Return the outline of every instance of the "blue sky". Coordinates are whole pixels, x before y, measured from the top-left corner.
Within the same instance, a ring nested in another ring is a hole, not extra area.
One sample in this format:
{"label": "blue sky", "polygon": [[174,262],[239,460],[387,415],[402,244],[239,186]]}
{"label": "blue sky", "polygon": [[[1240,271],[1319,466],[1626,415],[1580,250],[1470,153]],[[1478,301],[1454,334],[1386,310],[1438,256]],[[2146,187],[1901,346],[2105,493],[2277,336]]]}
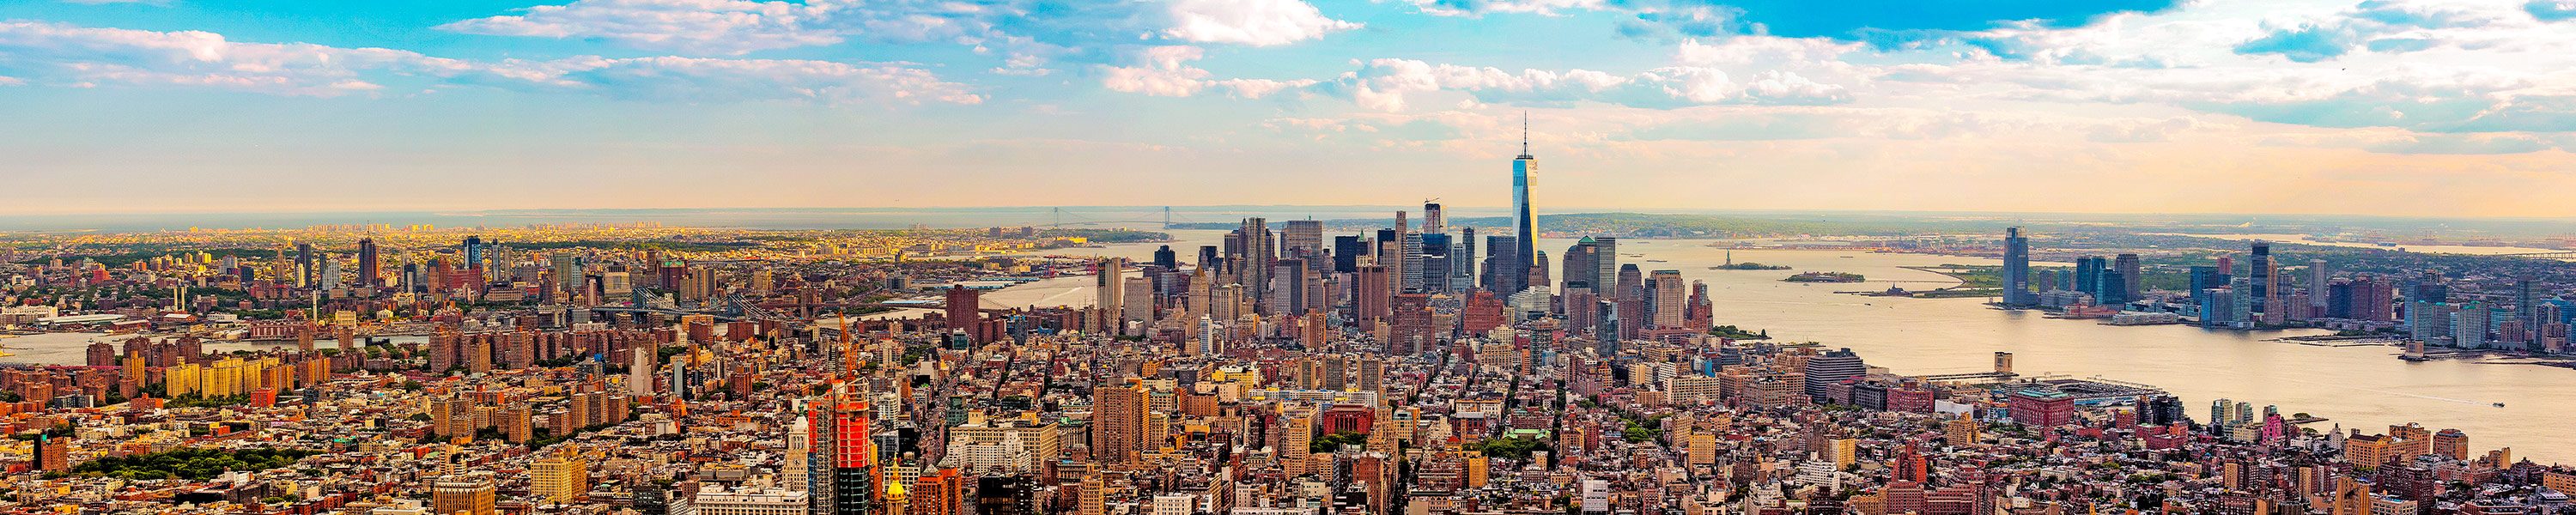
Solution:
{"label": "blue sky", "polygon": [[2445,1],[1331,0],[552,0],[377,2],[24,0],[0,5],[0,176],[11,181],[0,201],[23,213],[646,207],[1311,204],[1399,204],[1434,196],[1459,205],[1501,205],[1522,112],[1532,119],[1543,203],[1565,206],[2125,212],[2250,212],[2572,216],[2576,205],[2557,199],[2576,185],[2576,0]]}

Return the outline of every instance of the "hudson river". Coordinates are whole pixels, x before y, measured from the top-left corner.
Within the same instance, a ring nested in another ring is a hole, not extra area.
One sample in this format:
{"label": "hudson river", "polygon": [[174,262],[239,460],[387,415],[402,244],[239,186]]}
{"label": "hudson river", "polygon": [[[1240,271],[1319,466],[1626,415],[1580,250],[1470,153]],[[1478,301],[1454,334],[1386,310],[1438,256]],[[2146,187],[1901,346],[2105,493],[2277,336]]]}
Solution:
{"label": "hudson river", "polygon": [[[2105,326],[2089,320],[2046,319],[2035,311],[1990,310],[1983,299],[1921,299],[1868,297],[1831,293],[1837,291],[1882,290],[1894,284],[1916,291],[1948,284],[1880,281],[1947,281],[1947,276],[1898,267],[1948,264],[2000,264],[1997,260],[1947,256],[1810,250],[1733,250],[1733,260],[1793,266],[1794,270],[1756,271],[1709,270],[1725,262],[1729,250],[1707,247],[1711,240],[1621,240],[1621,261],[1648,270],[1670,269],[1709,285],[1717,324],[1767,331],[1779,342],[1811,341],[1853,349],[1870,364],[1908,375],[1990,370],[1992,352],[2014,352],[2017,372],[2103,378],[2154,385],[2179,396],[2194,419],[2206,419],[2208,403],[2219,398],[2279,407],[2284,415],[2303,412],[2330,420],[2307,426],[2324,432],[2339,425],[2380,434],[2390,425],[2416,421],[2432,429],[2459,428],[2469,435],[2474,455],[2502,445],[2536,461],[2576,463],[2576,445],[2557,429],[2576,405],[2576,370],[2527,364],[2490,364],[2455,360],[2408,362],[2395,358],[2396,347],[2324,347],[2263,340],[2323,331],[2238,332],[2182,326]],[[1085,276],[1014,288],[993,295],[1027,304],[1021,297],[1088,297]],[[1871,282],[1852,284],[1798,284],[1778,280],[1803,270],[1863,273]],[[1184,260],[1195,259],[1197,246],[1221,244],[1223,231],[1170,231],[1181,241],[1170,244]],[[1086,252],[1147,261],[1156,245],[1118,245]],[[1573,240],[1541,239],[1536,248],[1556,260]]]}

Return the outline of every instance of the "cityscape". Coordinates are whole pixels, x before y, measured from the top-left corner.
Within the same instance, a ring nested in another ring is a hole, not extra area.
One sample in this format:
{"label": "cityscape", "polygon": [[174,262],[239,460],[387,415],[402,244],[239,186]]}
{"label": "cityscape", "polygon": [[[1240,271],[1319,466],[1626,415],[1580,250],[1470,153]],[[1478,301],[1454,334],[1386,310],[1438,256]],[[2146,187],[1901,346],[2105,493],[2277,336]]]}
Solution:
{"label": "cityscape", "polygon": [[[1539,161],[1526,147],[1510,162],[1507,216],[1453,218],[1435,201],[1382,220],[1246,219],[1227,223],[1165,221],[1153,228],[1045,226],[847,230],[704,229],[645,222],[476,227],[374,224],[9,235],[0,344],[0,391],[13,435],[8,453],[13,513],[672,514],[1137,514],[1833,513],[1886,514],[2120,513],[2323,514],[2565,513],[2576,470],[2546,461],[2571,456],[2545,424],[2564,403],[2524,407],[2522,442],[2426,420],[2343,421],[2260,399],[2188,398],[2132,375],[2075,377],[2002,350],[1971,353],[1973,369],[1892,359],[1746,324],[1750,305],[1711,294],[1710,279],[1754,274],[1826,297],[1977,307],[1964,315],[2143,332],[2171,324],[2202,334],[2261,335],[2232,345],[2319,349],[2388,362],[2461,362],[2569,374],[2568,251],[2515,252],[2518,241],[2461,241],[2492,253],[2421,253],[2374,241],[2288,243],[2048,224],[2083,236],[2056,236],[2016,224],[1990,232],[1875,235],[1692,234],[1676,217],[1542,215]],[[1886,279],[1887,290],[1814,291],[1870,278],[1842,271],[1785,272],[1862,256],[1919,256],[1950,264],[1896,268],[1939,279]],[[1721,254],[1725,264],[1682,270],[1672,260]],[[1823,253],[1796,266],[1742,262]]]}
{"label": "cityscape", "polygon": [[2576,261],[2576,32],[2576,0],[2317,0],[2021,2],[1650,0],[469,0],[457,1],[31,0],[0,3],[0,441],[0,515],[2576,515]]}

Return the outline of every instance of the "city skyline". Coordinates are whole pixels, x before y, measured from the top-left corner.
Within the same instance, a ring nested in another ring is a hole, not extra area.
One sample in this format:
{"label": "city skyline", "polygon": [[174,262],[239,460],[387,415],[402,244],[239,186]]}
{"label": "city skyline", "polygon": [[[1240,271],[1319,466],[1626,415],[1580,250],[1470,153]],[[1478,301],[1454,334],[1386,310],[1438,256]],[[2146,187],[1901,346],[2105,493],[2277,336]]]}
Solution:
{"label": "city skyline", "polygon": [[[0,5],[0,100],[14,212],[31,214],[135,211],[82,194],[103,184],[190,181],[259,186],[262,195],[172,197],[152,203],[153,212],[798,206],[1156,205],[1181,196],[1264,204],[1404,204],[1433,191],[1465,207],[1503,204],[1491,163],[1509,158],[1526,111],[1534,153],[1550,155],[1548,205],[2107,213],[2357,213],[2432,216],[2575,216],[2545,193],[2576,185],[2566,178],[2576,5],[2564,1],[2002,4],[1910,9],[1863,2],[1848,9],[1800,9],[1768,2],[1536,2],[1173,1],[1111,4],[584,1],[517,0],[386,7],[211,1],[80,1]],[[2123,178],[2123,195],[2074,195],[2109,177]],[[1298,177],[1284,187],[1240,188],[1259,177]],[[1551,52],[1512,51],[1526,41],[1552,41]]]}

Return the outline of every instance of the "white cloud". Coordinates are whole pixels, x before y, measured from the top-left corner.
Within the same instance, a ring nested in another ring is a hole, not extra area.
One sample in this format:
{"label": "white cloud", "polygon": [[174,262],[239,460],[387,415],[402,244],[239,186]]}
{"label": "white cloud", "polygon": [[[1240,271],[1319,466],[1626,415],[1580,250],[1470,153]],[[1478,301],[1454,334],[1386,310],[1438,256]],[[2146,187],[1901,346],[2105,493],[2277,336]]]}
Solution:
{"label": "white cloud", "polygon": [[516,13],[464,20],[437,26],[441,30],[484,35],[595,39],[633,48],[704,55],[739,55],[756,51],[838,44],[853,40],[882,43],[951,43],[973,46],[980,55],[1000,50],[1012,60],[999,70],[1018,75],[1043,74],[1030,69],[1055,58],[1073,58],[1086,63],[1116,62],[1138,48],[1179,43],[1267,46],[1290,44],[1361,27],[1358,23],[1332,19],[1304,0],[811,0],[803,2],[738,0],[574,0],[568,4],[527,7]]}
{"label": "white cloud", "polygon": [[1153,96],[1184,97],[1195,95],[1204,89],[1214,88],[1226,91],[1229,96],[1240,98],[1259,98],[1291,89],[1316,84],[1314,80],[1285,81],[1262,79],[1236,79],[1208,81],[1209,72],[1185,64],[1203,57],[1204,50],[1195,46],[1175,45],[1148,48],[1139,53],[1144,62],[1137,66],[1103,66],[1103,86],[1114,91],[1141,93]]}
{"label": "white cloud", "polygon": [[2157,142],[2170,141],[2175,136],[2189,132],[2234,129],[2230,125],[2209,123],[2190,117],[2172,117],[2159,120],[2155,119],[2134,118],[2110,120],[2095,126],[2087,134],[2087,140],[2095,142],[2122,143]]}
{"label": "white cloud", "polygon": [[1479,16],[1490,13],[1520,13],[1555,14],[1560,11],[1581,10],[1598,10],[1606,3],[1601,0],[1408,0],[1424,13],[1447,16]]}
{"label": "white cloud", "polygon": [[569,4],[536,6],[523,9],[526,14],[485,17],[440,25],[437,29],[472,34],[561,38],[599,38],[642,49],[714,54],[738,54],[759,50],[841,43],[843,34],[820,23],[844,6],[835,2],[796,4],[780,1],[758,2],[742,0],[577,0]]}
{"label": "white cloud", "polygon": [[1562,72],[1532,69],[1510,72],[1498,68],[1435,64],[1410,59],[1376,59],[1338,79],[1353,100],[1365,108],[1382,111],[1400,111],[1407,107],[1407,96],[1448,91],[1465,92],[1486,103],[1509,102],[1552,104],[1592,101],[1639,107],[1667,108],[1714,104],[1830,104],[1851,99],[1841,86],[1818,83],[1792,73],[1773,71],[1750,83],[1736,82],[1722,69],[1699,66],[1662,67],[1627,75],[1579,69]]}
{"label": "white cloud", "polygon": [[1698,39],[1688,39],[1679,44],[1674,59],[1681,64],[1707,66],[1763,63],[1780,64],[1785,63],[1834,61],[1846,54],[1864,52],[1868,48],[1862,43],[1837,41],[1829,38],[1789,38],[1760,35],[1746,35],[1713,40],[1705,43]]}
{"label": "white cloud", "polygon": [[376,48],[342,48],[299,43],[283,44],[232,42],[217,34],[199,31],[161,32],[30,22],[0,22],[0,67],[28,73],[19,82],[84,87],[110,85],[207,87],[269,94],[326,97],[383,90],[382,80],[406,80],[477,85],[523,91],[586,93],[621,99],[675,101],[801,100],[828,103],[912,104],[919,103],[977,103],[983,99],[965,86],[941,80],[928,71],[903,65],[795,60],[747,60],[669,57],[614,59],[587,56],[545,61],[510,60],[483,62],[433,57],[407,51]]}
{"label": "white cloud", "polygon": [[1314,6],[1302,0],[1172,0],[1169,10],[1176,26],[1164,31],[1166,35],[1187,41],[1203,43],[1228,43],[1261,46],[1281,45],[1321,37],[1332,32],[1359,28],[1361,24],[1327,18]]}

